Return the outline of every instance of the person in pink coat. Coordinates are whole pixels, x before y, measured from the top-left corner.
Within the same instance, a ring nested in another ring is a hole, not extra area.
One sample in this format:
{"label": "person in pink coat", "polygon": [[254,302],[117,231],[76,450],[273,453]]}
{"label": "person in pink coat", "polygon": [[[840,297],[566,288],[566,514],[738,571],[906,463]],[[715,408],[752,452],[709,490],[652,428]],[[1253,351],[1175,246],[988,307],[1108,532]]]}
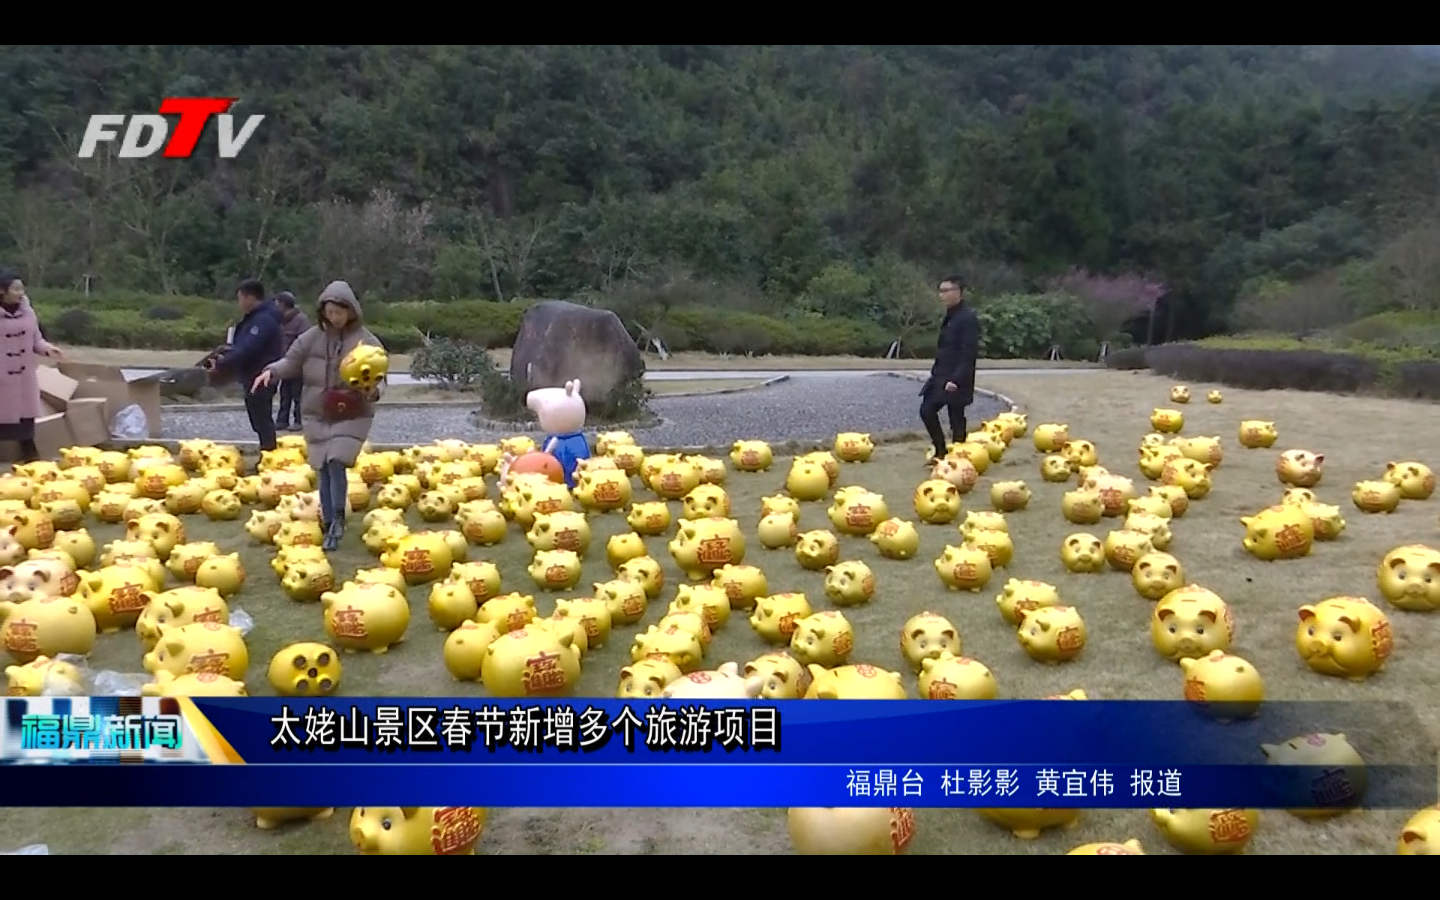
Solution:
{"label": "person in pink coat", "polygon": [[18,441],[21,447],[20,462],[35,462],[39,456],[35,441],[35,420],[43,414],[37,373],[37,357],[59,358],[62,354],[59,349],[45,340],[20,276],[13,272],[0,272],[0,441]]}

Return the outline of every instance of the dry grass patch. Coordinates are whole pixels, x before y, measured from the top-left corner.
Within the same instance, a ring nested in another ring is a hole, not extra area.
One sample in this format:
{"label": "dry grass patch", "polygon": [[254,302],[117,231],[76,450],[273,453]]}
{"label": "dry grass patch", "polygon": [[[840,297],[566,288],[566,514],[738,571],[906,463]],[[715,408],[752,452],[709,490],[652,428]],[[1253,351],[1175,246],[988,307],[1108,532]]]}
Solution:
{"label": "dry grass patch", "polygon": [[[1297,606],[1337,594],[1374,595],[1374,567],[1383,553],[1400,543],[1439,541],[1440,500],[1404,504],[1393,516],[1362,516],[1347,500],[1352,482],[1375,476],[1389,459],[1435,460],[1440,424],[1427,406],[1304,394],[1227,391],[1224,405],[1189,404],[1185,434],[1223,436],[1228,457],[1216,473],[1214,492],[1175,524],[1174,550],[1193,580],[1216,590],[1232,605],[1240,630],[1235,649],[1263,671],[1272,700],[1414,700],[1433,744],[1440,736],[1440,670],[1433,664],[1440,617],[1391,611],[1397,648],[1388,671],[1361,684],[1314,675],[1296,658],[1293,643]],[[1179,669],[1153,652],[1147,631],[1152,604],[1138,598],[1122,572],[1077,576],[1063,571],[1056,551],[1072,527],[1059,515],[1059,497],[1070,485],[1043,484],[1037,476],[1038,453],[1022,438],[967,499],[967,508],[986,509],[990,482],[1024,478],[1036,493],[1029,509],[1009,516],[1016,559],[979,595],[943,591],[931,564],[945,544],[958,539],[954,526],[923,526],[921,551],[912,562],[884,561],[866,539],[842,537],[842,557],[866,561],[875,570],[880,591],[870,605],[845,610],[858,632],[853,660],[904,671],[895,635],[908,617],[927,608],[948,615],[963,632],[965,653],[992,668],[1004,698],[1033,698],[1082,688],[1102,699],[1179,699],[1183,688]],[[496,809],[481,846],[484,853],[621,854],[680,853],[784,853],[788,850],[783,810],[662,810]],[[12,844],[48,843],[55,852],[349,854],[345,809],[330,821],[259,832],[241,810],[54,810],[7,810],[7,834]],[[1103,373],[1069,379],[1054,375],[986,377],[984,384],[1028,403],[1031,423],[1067,422],[1075,435],[1097,442],[1103,463],[1144,483],[1134,463],[1151,407],[1167,405],[1168,381],[1147,375]],[[1309,560],[1266,564],[1244,554],[1238,517],[1277,500],[1274,456],[1290,446],[1326,453],[1328,470],[1318,493],[1345,508],[1350,525],[1341,541],[1319,545]],[[1152,854],[1170,853],[1143,811],[1087,811],[1077,829],[1023,842],[965,810],[921,810],[913,853],[1055,855],[1083,842],[1140,838]],[[272,654],[290,641],[325,639],[318,607],[293,603],[277,590],[267,550],[251,544],[238,527],[191,519],[192,536],[242,553],[252,578],[234,604],[253,614],[251,689],[265,695],[264,671]],[[1091,643],[1075,663],[1048,667],[1026,658],[992,600],[1007,577],[1051,581],[1086,616]],[[346,695],[483,696],[483,687],[452,682],[440,662],[443,636],[428,625],[423,589],[413,589],[414,620],[407,641],[387,656],[347,655],[343,690]],[[1390,853],[1407,812],[1359,812],[1328,823],[1303,823],[1281,812],[1266,812],[1253,847],[1255,853]],[[860,484],[885,495],[894,514],[912,519],[911,494],[922,477],[922,444],[883,447],[869,464],[843,466],[840,484]],[[753,543],[747,562],[765,567],[773,591],[805,591],[817,609],[827,608],[820,575],[802,570],[788,551],[766,552]],[[580,694],[610,697],[636,628],[626,628],[586,658]],[[737,518],[753,530],[761,496],[782,489],[784,461],[767,474],[730,474],[727,485]],[[527,543],[515,530],[497,548],[473,548],[471,559],[492,559],[503,570],[506,590],[530,591]],[[769,650],[737,614],[713,641],[707,662],[747,661]],[[136,672],[141,652],[134,635],[103,636],[92,660],[97,667]],[[614,514],[592,518],[593,541],[581,584],[608,578],[603,542],[627,526]],[[1275,450],[1242,451],[1233,439],[1241,418],[1275,419],[1282,437]],[[334,561],[343,574],[375,563],[352,532]],[[646,540],[672,584],[682,581],[660,537]],[[802,528],[829,528],[824,504],[805,505]],[[663,616],[672,588],[651,609],[640,629]],[[114,539],[117,528],[93,527],[97,539]],[[543,614],[553,609],[553,596],[539,595]]]}

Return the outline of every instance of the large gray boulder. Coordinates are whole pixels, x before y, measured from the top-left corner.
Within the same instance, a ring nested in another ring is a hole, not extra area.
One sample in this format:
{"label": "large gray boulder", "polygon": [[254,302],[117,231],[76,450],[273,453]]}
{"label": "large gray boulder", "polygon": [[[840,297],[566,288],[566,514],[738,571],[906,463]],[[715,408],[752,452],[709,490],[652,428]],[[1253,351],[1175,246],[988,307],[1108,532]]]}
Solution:
{"label": "large gray boulder", "polygon": [[510,362],[510,379],[524,391],[548,387],[561,387],[569,380],[580,378],[583,398],[589,403],[604,402],[623,383],[644,373],[645,365],[638,349],[619,318],[610,310],[592,308],[563,301],[554,300],[537,303],[527,311],[521,321]]}

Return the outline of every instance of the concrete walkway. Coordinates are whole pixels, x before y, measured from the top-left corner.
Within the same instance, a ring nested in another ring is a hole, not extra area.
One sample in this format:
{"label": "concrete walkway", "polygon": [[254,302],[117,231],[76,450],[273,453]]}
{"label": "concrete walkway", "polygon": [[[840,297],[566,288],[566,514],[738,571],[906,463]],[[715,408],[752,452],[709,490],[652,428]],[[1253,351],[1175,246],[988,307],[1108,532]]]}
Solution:
{"label": "concrete walkway", "polygon": [[[912,369],[877,369],[863,370],[843,369],[795,370],[745,369],[671,370],[647,370],[645,379],[651,381],[763,381],[785,376],[795,379],[824,379],[849,378],[862,375],[877,374],[916,375],[924,377],[926,372]],[[987,368],[983,366],[978,370],[983,373],[1003,373],[1009,375],[1068,375],[1104,371],[1100,368]],[[124,368],[126,380],[133,380],[160,374],[168,369]],[[415,379],[407,373],[397,372],[389,375],[389,383],[395,385],[414,385],[426,383],[423,379]]]}

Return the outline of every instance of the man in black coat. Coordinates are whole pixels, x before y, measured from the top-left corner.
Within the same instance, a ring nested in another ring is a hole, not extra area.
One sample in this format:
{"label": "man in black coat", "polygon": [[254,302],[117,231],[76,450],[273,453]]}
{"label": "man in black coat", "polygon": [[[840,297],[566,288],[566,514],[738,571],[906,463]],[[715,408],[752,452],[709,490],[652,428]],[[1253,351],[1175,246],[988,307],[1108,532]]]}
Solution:
{"label": "man in black coat", "polygon": [[939,417],[941,408],[947,409],[952,441],[956,443],[963,442],[968,432],[964,409],[974,400],[975,377],[980,341],[980,324],[975,311],[964,304],[965,285],[959,275],[950,275],[939,284],[939,295],[945,310],[931,373],[921,392],[920,417],[933,444],[936,460],[942,457],[949,451]]}
{"label": "man in black coat", "polygon": [[277,445],[277,434],[273,413],[275,390],[273,386],[257,392],[251,390],[255,377],[268,366],[284,354],[281,313],[275,304],[266,299],[262,282],[252,279],[241,282],[236,295],[242,317],[235,327],[231,346],[220,355],[207,361],[206,368],[234,378],[244,394],[245,407],[252,428],[256,434],[261,450],[274,450]]}

